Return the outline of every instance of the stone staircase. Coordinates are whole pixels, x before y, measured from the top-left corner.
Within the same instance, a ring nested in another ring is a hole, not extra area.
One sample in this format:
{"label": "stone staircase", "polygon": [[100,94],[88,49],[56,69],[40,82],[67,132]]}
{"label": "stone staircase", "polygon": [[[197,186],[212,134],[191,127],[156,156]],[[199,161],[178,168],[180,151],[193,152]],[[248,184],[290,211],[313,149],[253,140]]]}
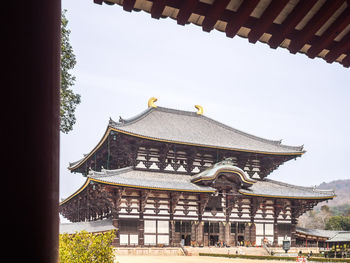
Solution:
{"label": "stone staircase", "polygon": [[269,255],[267,251],[264,248],[260,247],[231,247],[227,248],[207,247],[186,247],[187,252],[188,251],[189,255],[193,255],[195,256],[200,254],[198,253],[207,253],[226,254],[230,254],[249,255],[258,255],[265,256]]}
{"label": "stone staircase", "polygon": [[115,247],[115,253],[118,255],[123,255],[144,256],[184,256],[184,254],[183,250],[179,247],[166,247],[162,248],[156,247]]}

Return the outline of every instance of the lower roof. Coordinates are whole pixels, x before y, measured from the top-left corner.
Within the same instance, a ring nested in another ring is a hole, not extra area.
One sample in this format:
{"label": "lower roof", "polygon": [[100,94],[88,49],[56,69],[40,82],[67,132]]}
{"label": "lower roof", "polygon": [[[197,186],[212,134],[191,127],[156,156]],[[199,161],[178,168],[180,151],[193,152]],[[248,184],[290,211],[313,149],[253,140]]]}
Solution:
{"label": "lower roof", "polygon": [[296,232],[304,235],[316,237],[320,237],[327,238],[327,242],[350,242],[350,231],[329,230],[313,229],[309,229],[300,227],[296,227]]}
{"label": "lower roof", "polygon": [[311,229],[299,227],[296,227],[296,232],[301,234],[310,236],[319,237],[323,237],[329,239],[335,236],[339,233],[339,231],[333,230],[312,229]]}
{"label": "lower roof", "polygon": [[277,181],[269,179],[262,180],[257,180],[252,186],[247,189],[242,189],[238,191],[242,194],[254,196],[275,197],[279,197],[297,199],[329,199],[335,197],[335,193],[331,190],[322,190],[311,187],[298,186]]}
{"label": "lower roof", "polygon": [[85,231],[92,233],[97,232],[104,232],[112,230],[116,230],[116,227],[112,225],[112,220],[110,219],[103,219],[105,220],[101,220],[86,222],[65,223],[61,223],[59,226],[59,233],[62,234],[75,234],[76,232]]}
{"label": "lower roof", "polygon": [[[90,183],[98,183],[108,185],[141,189],[172,191],[199,193],[215,193],[217,190],[209,185],[202,185],[194,180],[195,176],[174,173],[142,170],[139,170],[132,167],[126,167],[121,169],[109,170],[102,169],[102,172],[90,171],[87,177],[87,180],[83,186],[68,198],[61,202],[61,205],[65,203],[84,190]],[[307,199],[324,200],[333,198],[335,195],[333,191],[323,190],[319,190],[314,188],[298,186],[267,179],[261,180],[251,180],[250,184],[239,190],[242,195],[253,196],[277,198],[296,199]],[[215,165],[214,167],[208,169],[215,169]],[[240,172],[246,174],[243,170]],[[243,176],[248,178],[248,175]]]}
{"label": "lower roof", "polygon": [[180,191],[201,192],[208,192],[212,193],[216,191],[214,188],[207,186],[202,186],[191,183],[191,176],[187,175],[172,173],[156,172],[150,171],[136,170],[131,167],[124,168],[113,170],[103,170],[100,172],[91,171],[87,177],[94,181],[105,184],[129,187],[142,188],[158,190]]}

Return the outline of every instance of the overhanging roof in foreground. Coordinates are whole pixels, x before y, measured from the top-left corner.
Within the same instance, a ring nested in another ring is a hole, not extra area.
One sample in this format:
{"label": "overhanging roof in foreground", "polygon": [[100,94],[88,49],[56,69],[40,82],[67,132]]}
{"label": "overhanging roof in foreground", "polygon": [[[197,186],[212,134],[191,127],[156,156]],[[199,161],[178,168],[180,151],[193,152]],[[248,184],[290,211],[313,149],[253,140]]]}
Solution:
{"label": "overhanging roof in foreground", "polygon": [[226,33],[227,37],[239,36],[248,39],[250,43],[262,42],[267,44],[272,48],[282,47],[287,49],[294,54],[298,52],[304,53],[311,58],[320,57],[329,63],[338,62],[345,67],[350,67],[350,2],[345,0],[278,0],[274,1],[260,0],[176,0],[94,0],[95,3],[117,4],[123,6],[124,11],[144,11],[151,14],[152,18],[165,18],[169,17],[177,21],[181,25],[192,23],[201,27],[204,31],[209,32],[213,29]]}

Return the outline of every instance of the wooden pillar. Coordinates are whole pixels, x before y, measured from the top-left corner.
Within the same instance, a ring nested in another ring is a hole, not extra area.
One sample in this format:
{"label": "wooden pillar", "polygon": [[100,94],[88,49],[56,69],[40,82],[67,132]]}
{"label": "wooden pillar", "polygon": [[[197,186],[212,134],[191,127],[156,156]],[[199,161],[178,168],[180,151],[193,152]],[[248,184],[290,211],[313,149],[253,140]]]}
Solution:
{"label": "wooden pillar", "polygon": [[252,223],[250,227],[250,241],[251,245],[255,245],[256,243],[256,227],[255,223]]}
{"label": "wooden pillar", "polygon": [[275,212],[274,215],[274,233],[273,242],[273,246],[277,247],[278,245],[278,225],[277,221],[278,215],[277,216]]}
{"label": "wooden pillar", "polygon": [[[138,224],[138,229],[139,241],[139,245],[142,246],[144,245],[144,222],[143,213],[140,213],[140,218]],[[171,242],[171,235],[170,238],[169,242]]]}
{"label": "wooden pillar", "polygon": [[234,222],[234,223],[236,226],[235,241],[235,246],[239,245],[238,244],[238,230],[239,232],[238,227],[238,222]]}
{"label": "wooden pillar", "polygon": [[224,222],[219,222],[219,242],[224,242],[225,240],[225,231]]}
{"label": "wooden pillar", "polygon": [[171,219],[169,222],[169,242],[170,246],[175,246],[174,243],[175,227],[175,221]]}
{"label": "wooden pillar", "polygon": [[[25,255],[25,261],[32,262],[58,262],[58,241],[59,219],[58,209],[59,199],[59,152],[60,80],[60,31],[61,1],[57,0],[48,1],[44,0],[36,1],[10,1],[2,13],[2,20],[6,22],[3,40],[4,46],[2,60],[3,65],[2,82],[2,139],[2,161],[5,166],[6,178],[3,182],[3,195],[7,197],[2,208],[11,218],[7,226],[11,231],[11,235],[7,235],[3,251],[13,251],[13,244],[21,243],[20,255]],[[24,172],[16,172],[16,177],[9,174],[19,169]]]}
{"label": "wooden pillar", "polygon": [[231,231],[231,226],[230,222],[226,222],[224,232],[225,232],[225,236],[224,240],[226,244],[226,245],[230,245],[231,243],[230,233]]}
{"label": "wooden pillar", "polygon": [[112,222],[113,226],[117,229],[116,237],[113,242],[114,247],[115,246],[119,246],[120,244],[120,236],[119,232],[120,234],[119,227],[119,217],[117,213],[113,213],[113,217]]}
{"label": "wooden pillar", "polygon": [[291,247],[295,247],[296,245],[296,231],[297,219],[292,216],[291,223],[292,223],[291,226]]}
{"label": "wooden pillar", "polygon": [[196,236],[197,240],[196,240],[198,244],[198,245],[203,246],[204,244],[204,223],[203,221],[199,221],[198,225],[197,226],[197,238]]}
{"label": "wooden pillar", "polygon": [[196,229],[197,231],[196,227],[197,228],[195,221],[192,221],[190,222],[191,226],[191,241],[196,241],[196,231],[197,233]]}

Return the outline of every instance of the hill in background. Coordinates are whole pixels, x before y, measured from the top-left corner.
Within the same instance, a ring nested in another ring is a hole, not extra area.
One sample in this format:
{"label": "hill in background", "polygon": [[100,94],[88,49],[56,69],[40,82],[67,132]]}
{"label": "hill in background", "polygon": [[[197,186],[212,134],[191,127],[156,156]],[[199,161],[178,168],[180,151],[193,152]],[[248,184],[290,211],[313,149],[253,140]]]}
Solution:
{"label": "hill in background", "polygon": [[335,191],[336,197],[332,200],[327,201],[329,202],[323,202],[316,206],[316,209],[320,209],[321,206],[326,205],[328,206],[334,215],[337,215],[345,213],[350,207],[350,179],[346,179],[344,180],[337,180],[326,183],[324,182],[318,186],[318,188],[323,189],[332,189]]}
{"label": "hill in background", "polygon": [[321,202],[312,210],[307,212],[301,216],[298,220],[298,226],[306,228],[315,229],[325,229],[327,223],[332,217],[339,216],[349,216],[350,206],[350,178],[345,180],[337,180],[326,183],[325,182],[316,187],[325,190],[329,190],[331,189],[335,191],[336,197],[332,200]]}

